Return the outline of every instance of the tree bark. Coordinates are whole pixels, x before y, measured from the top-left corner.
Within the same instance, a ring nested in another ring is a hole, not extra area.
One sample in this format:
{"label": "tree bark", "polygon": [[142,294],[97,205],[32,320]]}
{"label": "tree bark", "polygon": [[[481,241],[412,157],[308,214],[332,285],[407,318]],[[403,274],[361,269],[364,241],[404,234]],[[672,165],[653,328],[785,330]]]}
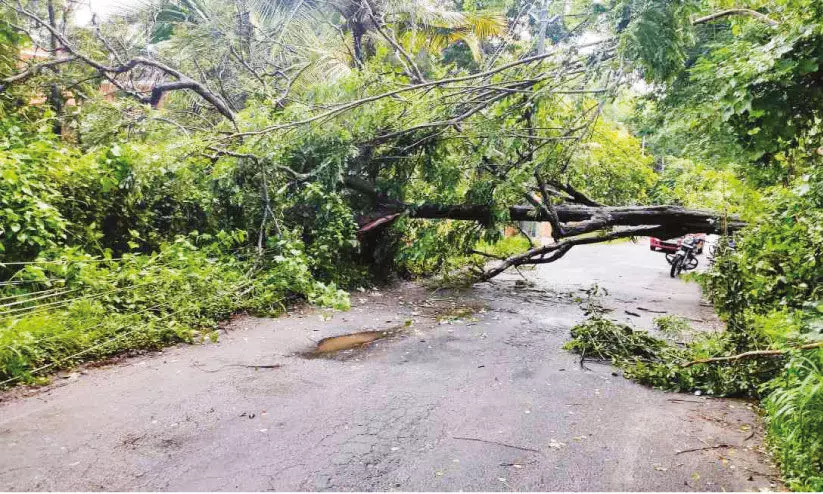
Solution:
{"label": "tree bark", "polygon": [[[52,83],[50,87],[48,99],[49,104],[52,108],[55,114],[53,125],[53,131],[55,135],[62,136],[62,122],[64,101],[60,89],[56,83]],[[47,4],[48,23],[55,32],[57,29],[57,25],[55,8],[53,0],[49,0]],[[56,37],[53,33],[49,38],[50,56],[57,56],[59,45]],[[57,73],[60,71],[58,65],[55,65],[51,68]]]}
{"label": "tree bark", "polygon": [[361,69],[365,61],[365,56],[363,48],[363,38],[366,32],[366,30],[362,22],[356,21],[350,21],[350,25],[351,29],[353,42],[354,59],[355,66]]}

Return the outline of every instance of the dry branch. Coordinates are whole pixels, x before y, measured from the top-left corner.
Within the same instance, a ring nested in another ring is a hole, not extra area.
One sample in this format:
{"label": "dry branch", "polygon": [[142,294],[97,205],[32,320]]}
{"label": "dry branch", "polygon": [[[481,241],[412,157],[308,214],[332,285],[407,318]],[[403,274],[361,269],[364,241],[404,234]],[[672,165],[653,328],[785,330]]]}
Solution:
{"label": "dry branch", "polygon": [[519,450],[524,451],[536,453],[541,453],[537,449],[514,445],[501,442],[497,441],[487,440],[479,438],[456,436],[452,436],[453,439],[470,441],[479,442],[483,443],[496,445]]}
{"label": "dry branch", "polygon": [[717,445],[681,450],[674,453],[677,455],[690,452],[703,451],[715,449],[729,448],[733,448],[734,446],[727,444],[717,444]]}

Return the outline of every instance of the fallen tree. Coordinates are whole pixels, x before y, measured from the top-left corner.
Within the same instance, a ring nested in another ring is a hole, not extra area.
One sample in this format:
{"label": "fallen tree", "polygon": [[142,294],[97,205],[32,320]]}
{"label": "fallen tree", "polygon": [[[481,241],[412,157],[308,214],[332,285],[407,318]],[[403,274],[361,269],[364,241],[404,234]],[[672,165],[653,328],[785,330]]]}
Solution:
{"label": "fallen tree", "polygon": [[[555,205],[552,200],[561,194],[548,192],[540,199],[530,196],[533,205],[516,205],[508,207],[508,218],[512,221],[525,221],[548,222],[552,224],[554,242],[500,260],[498,264],[489,268],[477,277],[477,281],[487,281],[512,267],[530,264],[547,264],[560,259],[575,246],[605,242],[621,238],[644,236],[670,238],[691,233],[708,233],[727,234],[746,225],[736,217],[724,218],[721,214],[710,211],[663,205],[641,206],[605,206],[597,204],[569,186],[564,185],[565,202]],[[388,226],[404,214],[411,218],[474,221],[487,225],[494,223],[495,209],[487,205],[472,204],[454,205],[431,204],[411,205],[389,200],[363,180],[350,178],[344,181],[345,186],[371,196],[376,202],[375,213],[361,218],[359,233],[363,235],[378,231]]]}

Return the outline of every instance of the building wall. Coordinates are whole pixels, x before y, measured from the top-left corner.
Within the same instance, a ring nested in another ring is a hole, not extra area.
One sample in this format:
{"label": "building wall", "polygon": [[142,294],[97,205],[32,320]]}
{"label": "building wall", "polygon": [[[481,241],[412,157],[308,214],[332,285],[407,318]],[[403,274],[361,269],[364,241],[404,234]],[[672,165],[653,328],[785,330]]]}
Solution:
{"label": "building wall", "polygon": [[[533,240],[539,244],[546,244],[553,243],[551,223],[545,222],[523,221],[521,222],[517,222],[522,230]],[[504,227],[504,236],[508,237],[520,235],[520,232],[516,226],[510,224]]]}

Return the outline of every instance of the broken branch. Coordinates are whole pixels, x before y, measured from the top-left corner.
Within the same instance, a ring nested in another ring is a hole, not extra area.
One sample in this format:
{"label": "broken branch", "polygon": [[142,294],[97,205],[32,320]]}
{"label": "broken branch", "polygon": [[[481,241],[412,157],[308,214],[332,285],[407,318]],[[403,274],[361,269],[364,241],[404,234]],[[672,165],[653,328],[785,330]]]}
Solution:
{"label": "broken branch", "polygon": [[479,442],[501,446],[519,450],[537,453],[541,453],[539,450],[532,448],[525,447],[513,445],[496,441],[486,440],[478,438],[466,437],[452,436],[453,439],[460,440]]}
{"label": "broken branch", "polygon": [[823,348],[823,342],[818,342],[789,348],[781,350],[761,350],[745,352],[737,355],[700,359],[689,362],[682,365],[685,368],[698,364],[736,361],[744,359],[764,357],[768,358],[775,357],[779,357],[784,355],[791,351],[802,350],[810,350],[819,348]]}
{"label": "broken branch", "polygon": [[778,26],[779,22],[761,13],[754,10],[743,8],[733,8],[710,14],[692,21],[692,25],[698,25],[706,23],[725,17],[737,15],[748,16],[767,24],[772,27]]}

